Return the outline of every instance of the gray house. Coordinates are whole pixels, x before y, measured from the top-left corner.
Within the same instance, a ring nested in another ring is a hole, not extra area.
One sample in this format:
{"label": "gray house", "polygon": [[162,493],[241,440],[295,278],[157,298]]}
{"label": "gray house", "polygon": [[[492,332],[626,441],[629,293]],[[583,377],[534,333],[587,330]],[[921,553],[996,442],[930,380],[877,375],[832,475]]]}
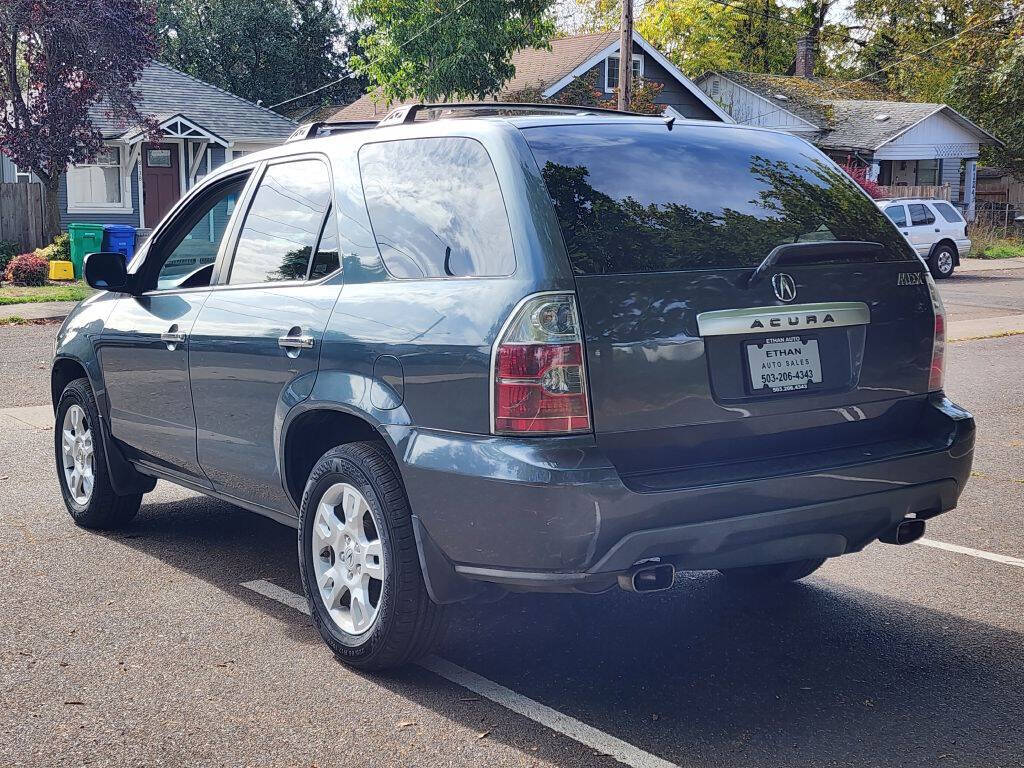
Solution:
{"label": "gray house", "polygon": [[[140,95],[139,110],[159,123],[160,140],[152,142],[135,127],[123,124],[102,105],[93,109],[91,119],[104,138],[105,149],[90,163],[71,167],[60,183],[59,200],[62,229],[70,222],[122,224],[143,228],[155,225],[177,200],[211,170],[233,158],[283,142],[296,127],[292,120],[158,62],[148,64],[136,86]],[[30,173],[16,167],[7,157],[0,157],[0,182],[27,182],[35,180]]]}
{"label": "gray house", "polygon": [[[618,31],[611,31],[551,40],[550,49],[522,49],[513,55],[512,62],[515,67],[515,75],[495,98],[500,101],[503,97],[528,89],[538,89],[543,99],[553,98],[576,78],[593,75],[599,92],[607,99],[613,99],[618,76],[620,37]],[[689,79],[663,55],[638,33],[633,34],[632,66],[635,76],[662,84],[657,102],[667,116],[734,122],[728,113]],[[385,102],[367,94],[334,114],[330,121],[369,125],[378,121],[399,104]]]}
{"label": "gray house", "polygon": [[811,65],[797,57],[797,76],[781,76],[732,71],[710,72],[697,79],[697,85],[739,123],[783,130],[806,138],[838,162],[866,167],[868,178],[888,188],[893,196],[946,196],[964,209],[969,220],[974,215],[977,159],[981,145],[1001,144],[997,138],[945,104],[892,101],[869,84],[829,81],[809,76]]}

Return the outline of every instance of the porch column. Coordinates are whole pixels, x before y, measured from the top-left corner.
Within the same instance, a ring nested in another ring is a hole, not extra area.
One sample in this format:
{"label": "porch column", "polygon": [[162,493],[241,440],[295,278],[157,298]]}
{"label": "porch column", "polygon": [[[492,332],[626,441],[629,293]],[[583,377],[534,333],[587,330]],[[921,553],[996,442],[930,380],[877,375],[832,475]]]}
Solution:
{"label": "porch column", "polygon": [[872,159],[867,169],[867,179],[877,183],[880,172],[880,161]]}
{"label": "porch column", "polygon": [[975,204],[977,159],[967,159],[965,166],[965,173],[963,195],[963,199],[965,210],[965,218],[969,221],[973,221],[975,217]]}

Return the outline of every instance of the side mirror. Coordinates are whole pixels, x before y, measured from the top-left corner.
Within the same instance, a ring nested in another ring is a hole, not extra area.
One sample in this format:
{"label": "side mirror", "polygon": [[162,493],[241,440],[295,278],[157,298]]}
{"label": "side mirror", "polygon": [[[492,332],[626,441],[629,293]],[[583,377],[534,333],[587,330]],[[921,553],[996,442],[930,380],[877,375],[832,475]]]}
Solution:
{"label": "side mirror", "polygon": [[124,254],[117,252],[96,252],[87,254],[83,268],[84,277],[88,285],[96,289],[111,291],[124,291],[128,283],[128,278]]}

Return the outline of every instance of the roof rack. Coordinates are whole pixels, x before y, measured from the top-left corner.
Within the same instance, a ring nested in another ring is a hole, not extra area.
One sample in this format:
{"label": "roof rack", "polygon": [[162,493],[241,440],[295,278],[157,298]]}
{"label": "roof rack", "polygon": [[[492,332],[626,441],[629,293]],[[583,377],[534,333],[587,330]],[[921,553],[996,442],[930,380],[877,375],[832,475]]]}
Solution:
{"label": "roof rack", "polygon": [[377,127],[374,121],[365,121],[342,123],[333,123],[321,121],[303,124],[294,130],[284,142],[289,143],[336,134]]}
{"label": "roof rack", "polygon": [[433,103],[429,104],[417,103],[404,105],[395,109],[389,113],[378,123],[378,127],[382,127],[413,122],[420,113],[434,110],[442,111],[503,112],[537,112],[582,115],[635,116],[652,117],[641,113],[621,111],[605,108],[544,103],[492,102],[466,102],[462,103]]}

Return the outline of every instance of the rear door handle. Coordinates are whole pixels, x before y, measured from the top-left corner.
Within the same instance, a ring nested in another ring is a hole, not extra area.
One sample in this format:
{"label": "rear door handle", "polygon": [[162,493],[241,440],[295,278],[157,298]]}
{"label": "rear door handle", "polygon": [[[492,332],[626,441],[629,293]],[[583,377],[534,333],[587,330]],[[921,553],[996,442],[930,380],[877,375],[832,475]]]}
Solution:
{"label": "rear door handle", "polygon": [[173,324],[166,332],[160,334],[160,340],[167,345],[168,349],[173,351],[177,345],[185,342],[187,338],[187,334],[178,330],[177,324]]}
{"label": "rear door handle", "polygon": [[297,336],[288,335],[279,337],[278,344],[281,348],[292,349],[311,349],[314,345],[314,338],[309,335],[295,335]]}

